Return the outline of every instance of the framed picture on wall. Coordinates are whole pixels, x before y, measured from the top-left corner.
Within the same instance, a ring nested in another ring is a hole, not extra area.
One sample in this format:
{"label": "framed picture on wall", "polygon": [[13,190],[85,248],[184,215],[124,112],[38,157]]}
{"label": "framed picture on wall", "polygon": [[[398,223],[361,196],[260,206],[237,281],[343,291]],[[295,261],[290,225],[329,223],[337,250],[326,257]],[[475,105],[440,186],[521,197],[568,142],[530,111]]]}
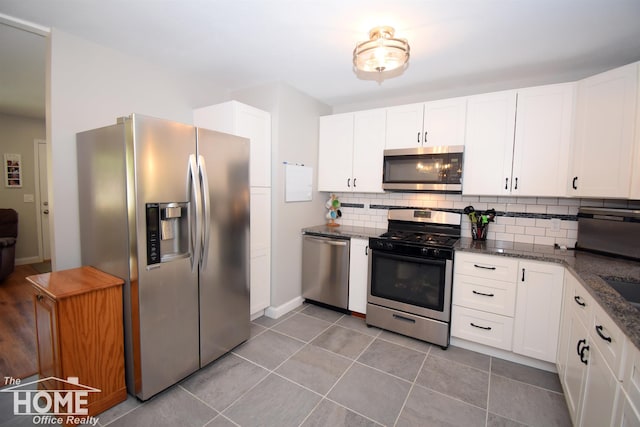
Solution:
{"label": "framed picture on wall", "polygon": [[22,176],[21,169],[22,165],[21,160],[21,154],[9,154],[5,153],[4,158],[5,187],[12,188],[22,188]]}

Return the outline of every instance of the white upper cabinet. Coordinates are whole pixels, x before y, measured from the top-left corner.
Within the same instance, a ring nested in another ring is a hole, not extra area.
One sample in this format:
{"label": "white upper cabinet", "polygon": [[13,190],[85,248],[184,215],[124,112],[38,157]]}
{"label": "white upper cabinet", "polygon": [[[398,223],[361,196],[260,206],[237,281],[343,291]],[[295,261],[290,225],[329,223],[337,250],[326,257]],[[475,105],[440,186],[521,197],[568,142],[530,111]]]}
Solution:
{"label": "white upper cabinet", "polygon": [[319,122],[319,144],[318,167],[318,191],[331,191],[344,192],[351,191],[350,187],[352,176],[353,142],[353,117],[353,113],[340,114],[320,117]]}
{"label": "white upper cabinet", "polygon": [[467,103],[465,148],[463,178],[463,194],[478,195],[497,195],[510,194],[510,180],[511,174],[516,105],[516,91],[499,92],[469,97]]}
{"label": "white upper cabinet", "polygon": [[318,186],[318,191],[355,192],[382,192],[382,165],[384,145],[385,125],[385,109],[380,109],[320,117],[319,133]]}
{"label": "white upper cabinet", "polygon": [[[629,198],[631,181],[638,96],[638,62],[587,78],[578,82],[575,138],[571,157],[573,161],[569,183],[568,195],[584,197]],[[638,191],[636,183],[633,191]]]}
{"label": "white upper cabinet", "polygon": [[230,101],[221,104],[200,108],[194,110],[194,125],[200,127],[245,137],[250,139],[250,187],[271,187],[271,117],[270,113],[236,101]]}
{"label": "white upper cabinet", "polygon": [[576,83],[567,83],[518,90],[512,175],[511,180],[511,194],[523,196],[565,196],[569,161],[569,154],[572,135]]}
{"label": "white upper cabinet", "polygon": [[575,84],[569,83],[521,89],[475,96],[468,99],[463,180],[463,194],[479,195],[564,196],[572,130],[575,93]]}
{"label": "white upper cabinet", "polygon": [[467,97],[447,99],[425,103],[412,104],[387,108],[386,149],[398,149],[428,146],[441,146],[464,145],[466,110]]}

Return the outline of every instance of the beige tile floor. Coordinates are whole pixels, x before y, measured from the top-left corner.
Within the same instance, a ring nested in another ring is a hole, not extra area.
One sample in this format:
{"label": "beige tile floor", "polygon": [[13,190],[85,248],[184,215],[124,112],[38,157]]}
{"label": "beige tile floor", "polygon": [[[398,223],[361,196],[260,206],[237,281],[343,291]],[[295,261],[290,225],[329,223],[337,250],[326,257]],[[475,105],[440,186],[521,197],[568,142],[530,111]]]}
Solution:
{"label": "beige tile floor", "polygon": [[[100,426],[275,426],[517,426],[567,426],[571,424],[557,375],[451,346],[445,351],[429,344],[375,328],[368,328],[363,320],[320,307],[306,304],[277,320],[262,317],[252,322],[251,338],[230,353],[145,403],[132,398],[98,416]],[[0,403],[0,426],[31,425],[31,420],[5,415],[10,411],[5,398]]]}

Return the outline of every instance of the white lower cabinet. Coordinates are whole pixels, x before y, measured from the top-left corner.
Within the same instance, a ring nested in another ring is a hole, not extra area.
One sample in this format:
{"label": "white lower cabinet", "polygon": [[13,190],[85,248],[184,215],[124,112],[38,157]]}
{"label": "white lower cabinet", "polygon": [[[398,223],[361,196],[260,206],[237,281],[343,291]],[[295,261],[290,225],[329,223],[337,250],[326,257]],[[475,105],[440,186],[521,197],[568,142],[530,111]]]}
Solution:
{"label": "white lower cabinet", "polygon": [[452,336],[460,338],[505,350],[511,350],[512,345],[513,325],[513,318],[471,309],[460,306],[453,305],[452,309],[451,332]]}
{"label": "white lower cabinet", "polygon": [[614,418],[614,410],[620,387],[618,380],[607,364],[597,345],[591,343],[588,348],[588,365],[586,379],[584,387],[580,425],[587,427],[602,427],[611,426]]}
{"label": "white lower cabinet", "polygon": [[514,322],[513,352],[555,364],[557,351],[557,344],[561,313],[563,292],[564,267],[556,264],[528,261],[520,261]]}
{"label": "white lower cabinet", "polygon": [[250,313],[254,314],[270,306],[270,298],[271,294],[270,281],[270,275],[271,253],[270,249],[271,239],[271,189],[264,187],[252,187],[250,191],[250,308]]}
{"label": "white lower cabinet", "polygon": [[634,427],[640,427],[640,352],[628,339],[626,342],[626,355],[624,359],[623,368],[622,389],[620,391],[618,398],[618,402],[615,413],[615,426]]}
{"label": "white lower cabinet", "polygon": [[[578,280],[572,274],[567,272],[566,277],[567,292],[565,292],[559,348],[557,363],[560,379],[569,411],[574,425],[589,427],[610,427],[624,425],[638,425],[637,408],[628,394],[640,397],[640,375],[636,372],[634,363],[640,364],[640,358],[626,357],[626,364],[624,354],[630,344],[622,332],[600,306],[596,304]],[[629,393],[624,393],[624,387],[628,388]]]}
{"label": "white lower cabinet", "polygon": [[570,315],[566,320],[568,323],[568,343],[567,350],[564,356],[565,364],[564,374],[560,378],[569,412],[574,425],[579,425],[579,419],[581,399],[587,368],[586,355],[588,343],[587,336],[587,330],[576,315]]}
{"label": "white lower cabinet", "polygon": [[367,294],[368,268],[368,240],[359,238],[351,238],[349,272],[349,287],[348,310],[359,313],[366,314]]}
{"label": "white lower cabinet", "polygon": [[628,395],[622,389],[618,397],[618,404],[615,413],[616,417],[613,425],[623,427],[640,427],[640,415]]}
{"label": "white lower cabinet", "polygon": [[564,267],[551,263],[518,260],[514,258],[456,251],[454,267],[454,282],[451,332],[452,336],[548,362],[556,362],[557,342],[562,303]]}

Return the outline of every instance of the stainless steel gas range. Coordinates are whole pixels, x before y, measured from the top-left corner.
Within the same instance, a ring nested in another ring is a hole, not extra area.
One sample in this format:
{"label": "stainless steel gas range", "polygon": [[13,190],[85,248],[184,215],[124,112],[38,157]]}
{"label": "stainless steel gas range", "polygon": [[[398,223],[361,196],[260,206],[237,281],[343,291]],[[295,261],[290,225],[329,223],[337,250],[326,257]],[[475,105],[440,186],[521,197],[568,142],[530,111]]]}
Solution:
{"label": "stainless steel gas range", "polygon": [[453,247],[460,236],[461,214],[440,211],[405,209],[389,210],[389,220],[388,231],[380,237],[370,238],[369,276],[366,323],[375,326],[436,344],[444,348],[448,348],[450,335],[451,303],[453,268]]}

